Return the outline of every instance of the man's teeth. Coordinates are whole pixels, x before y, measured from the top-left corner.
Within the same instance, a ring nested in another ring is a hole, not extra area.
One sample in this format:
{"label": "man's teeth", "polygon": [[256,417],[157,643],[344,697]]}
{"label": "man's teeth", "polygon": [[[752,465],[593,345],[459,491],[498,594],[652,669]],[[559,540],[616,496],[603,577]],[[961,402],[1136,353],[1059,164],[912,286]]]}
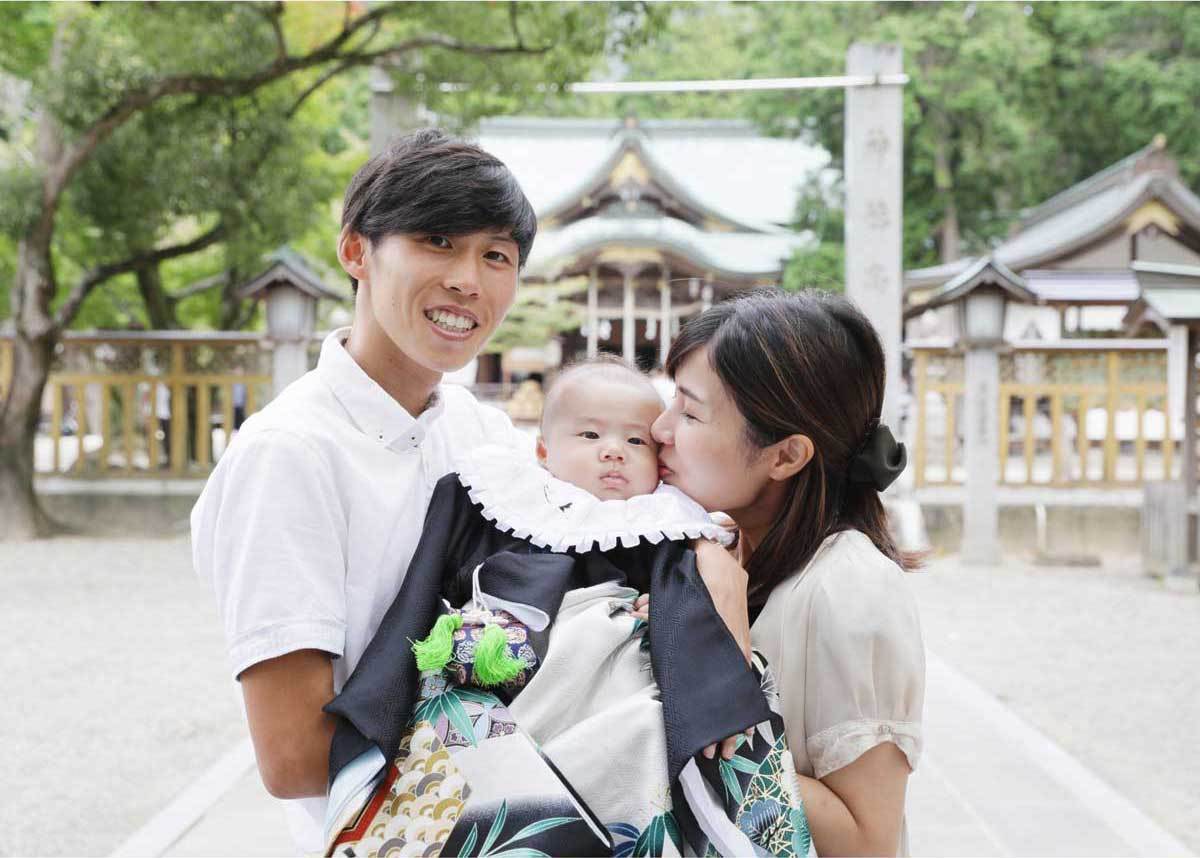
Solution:
{"label": "man's teeth", "polygon": [[457,332],[473,329],[478,324],[471,319],[442,310],[426,311],[426,317],[442,328]]}

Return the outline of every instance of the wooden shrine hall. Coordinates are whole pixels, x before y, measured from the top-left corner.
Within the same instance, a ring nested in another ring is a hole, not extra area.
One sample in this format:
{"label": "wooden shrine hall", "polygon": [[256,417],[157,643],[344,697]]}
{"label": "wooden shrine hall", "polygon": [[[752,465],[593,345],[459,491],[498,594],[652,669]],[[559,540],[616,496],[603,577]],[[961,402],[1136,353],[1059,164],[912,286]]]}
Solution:
{"label": "wooden shrine hall", "polygon": [[681,323],[728,295],[758,286],[778,283],[789,256],[812,243],[810,235],[790,230],[799,186],[829,161],[826,152],[802,142],[762,137],[748,123],[732,121],[565,120],[510,118],[482,122],[479,135],[481,145],[505,161],[517,177],[538,214],[539,232],[522,279],[527,284],[576,284],[564,298],[584,305],[583,327],[562,334],[562,360],[567,361],[609,350],[650,369],[662,364]]}

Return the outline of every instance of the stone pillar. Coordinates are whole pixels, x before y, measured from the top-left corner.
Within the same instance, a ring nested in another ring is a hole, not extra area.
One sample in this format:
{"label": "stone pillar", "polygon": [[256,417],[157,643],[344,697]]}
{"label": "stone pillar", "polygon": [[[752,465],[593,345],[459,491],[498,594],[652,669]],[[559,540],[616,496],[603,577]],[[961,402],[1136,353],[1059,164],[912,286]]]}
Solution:
{"label": "stone pillar", "polygon": [[998,528],[998,505],[996,499],[1000,462],[1003,456],[998,456],[999,390],[999,355],[995,345],[969,346],[965,356],[965,403],[964,424],[966,481],[964,486],[962,560],[969,565],[997,565],[1000,559]]}
{"label": "stone pillar", "polygon": [[636,322],[634,314],[635,304],[635,272],[629,268],[622,270],[623,278],[623,304],[622,327],[622,354],[625,360],[633,363],[636,358]]}
{"label": "stone pillar", "polygon": [[664,277],[660,285],[660,306],[661,322],[660,345],[660,364],[665,368],[672,340],[671,321],[671,309],[672,305],[670,280],[668,274],[664,271]]}
{"label": "stone pillar", "polygon": [[[1167,373],[1167,383],[1168,395],[1167,408],[1170,419],[1166,428],[1167,436],[1163,443],[1173,442],[1173,426],[1183,419],[1187,374],[1188,328],[1183,325],[1170,325],[1168,330]],[[1170,479],[1171,475],[1167,473],[1166,478]]]}
{"label": "stone pillar", "polygon": [[[887,384],[883,404],[883,421],[898,428],[901,382],[902,302],[902,169],[903,160],[902,89],[899,85],[878,85],[867,87],[848,87],[845,92],[845,126],[844,167],[846,198],[845,235],[846,293],[871,320],[880,337],[884,348]],[[900,45],[852,43],[847,54],[847,75],[900,74],[904,70]]]}
{"label": "stone pillar", "polygon": [[272,343],[272,397],[278,396],[283,389],[308,371],[308,343],[313,333],[315,322],[316,299],[291,285],[278,285],[267,289],[266,304],[267,338]]}
{"label": "stone pillar", "polygon": [[415,130],[422,125],[418,102],[408,96],[397,93],[390,72],[379,66],[373,66],[370,72],[370,152],[372,156],[384,150],[389,142],[396,137]]}
{"label": "stone pillar", "polygon": [[1200,331],[1191,328],[1188,335],[1188,343],[1186,365],[1186,381],[1184,393],[1184,422],[1183,489],[1188,511],[1187,516],[1188,556],[1189,565],[1195,563],[1200,557],[1200,520],[1191,514],[1192,506],[1197,500],[1197,459],[1196,450],[1197,416],[1196,402],[1198,391],[1195,364],[1197,355],[1200,350]]}
{"label": "stone pillar", "polygon": [[597,356],[598,352],[599,317],[598,308],[598,272],[594,267],[589,274],[587,298],[587,355],[589,359]]}
{"label": "stone pillar", "polygon": [[1189,504],[1196,496],[1197,481],[1196,426],[1197,411],[1196,407],[1197,387],[1195,360],[1200,342],[1200,332],[1189,330],[1187,336],[1185,378],[1182,413],[1183,421],[1183,450],[1181,460],[1181,481],[1184,488],[1184,494]]}

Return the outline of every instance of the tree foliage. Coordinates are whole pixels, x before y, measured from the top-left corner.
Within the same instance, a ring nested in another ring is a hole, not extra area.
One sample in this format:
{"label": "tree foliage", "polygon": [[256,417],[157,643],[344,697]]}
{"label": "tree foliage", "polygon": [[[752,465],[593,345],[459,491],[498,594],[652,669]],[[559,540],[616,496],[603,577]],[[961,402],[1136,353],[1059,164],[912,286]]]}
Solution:
{"label": "tree foliage", "polygon": [[[1186,181],[1200,181],[1200,119],[1193,106],[1200,88],[1200,7],[1192,3],[895,3],[790,3],[684,4],[670,8],[666,25],[651,42],[628,57],[621,73],[628,79],[693,79],[837,75],[845,72],[845,52],[852,41],[892,41],[901,44],[910,81],[904,92],[904,260],[909,268],[985,249],[1004,236],[1024,209],[1146,145],[1158,133],[1164,133]],[[843,150],[843,98],[840,90],[782,92],[575,97],[563,109],[575,115],[619,115],[632,111],[646,117],[736,117],[752,119],[769,133],[804,137],[827,148],[840,169]],[[820,274],[837,254],[823,242],[815,254],[799,254],[794,262]],[[813,216],[812,198],[801,192],[798,226]],[[786,276],[795,282],[799,268]]]}
{"label": "tree foliage", "polygon": [[[152,93],[166,82],[189,80],[177,93],[137,108],[82,160],[58,204],[53,254],[59,282],[54,305],[60,309],[77,281],[93,268],[217,231],[210,242],[192,254],[116,273],[80,307],[75,325],[236,327],[251,317],[224,281],[198,292],[188,288],[225,270],[250,275],[265,253],[287,241],[332,264],[339,193],[368,152],[368,68],[374,60],[394,63],[397,89],[414,94],[464,128],[482,115],[510,110],[551,97],[546,87],[587,76],[602,52],[643,39],[653,15],[632,4],[479,3],[454,4],[252,3],[6,4],[0,8],[0,74],[27,89],[27,103],[52,112],[67,146],[82,141],[132,94]],[[15,241],[40,213],[35,110],[19,118],[0,112],[0,230],[14,240],[0,243],[0,273],[15,266]],[[357,29],[321,62],[304,65],[297,58],[323,51],[348,25]],[[248,89],[244,85],[289,65],[276,80]],[[56,65],[52,48],[57,32],[63,41]]]}

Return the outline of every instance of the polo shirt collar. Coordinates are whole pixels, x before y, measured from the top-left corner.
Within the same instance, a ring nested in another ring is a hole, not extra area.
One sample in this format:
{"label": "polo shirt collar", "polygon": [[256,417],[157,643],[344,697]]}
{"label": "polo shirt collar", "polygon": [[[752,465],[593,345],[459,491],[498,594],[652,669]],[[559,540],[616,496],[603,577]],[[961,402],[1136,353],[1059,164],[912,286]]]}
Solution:
{"label": "polo shirt collar", "polygon": [[346,410],[358,428],[382,446],[400,449],[416,448],[422,443],[431,425],[444,411],[445,401],[440,389],[435,388],[431,403],[416,419],[370,377],[365,372],[349,354],[343,343],[349,336],[350,328],[346,327],[331,332],[323,342],[316,370]]}

